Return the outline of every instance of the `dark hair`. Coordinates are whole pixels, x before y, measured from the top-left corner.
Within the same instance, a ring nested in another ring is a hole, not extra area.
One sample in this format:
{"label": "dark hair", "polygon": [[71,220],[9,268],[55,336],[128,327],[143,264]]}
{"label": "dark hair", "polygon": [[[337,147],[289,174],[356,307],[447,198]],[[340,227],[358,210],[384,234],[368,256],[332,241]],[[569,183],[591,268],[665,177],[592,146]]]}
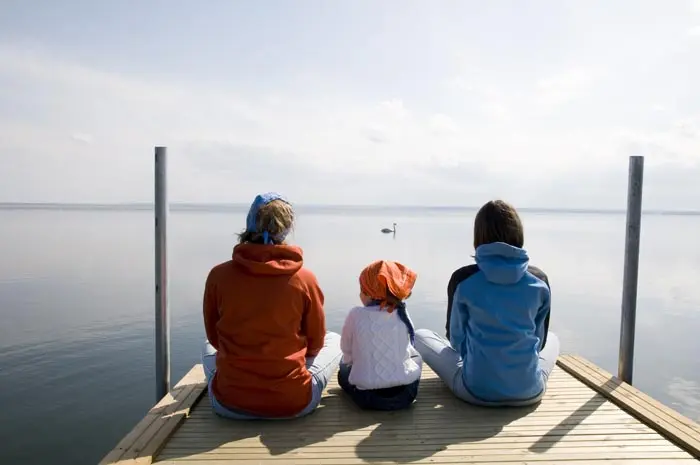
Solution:
{"label": "dark hair", "polygon": [[522,248],[524,244],[524,234],[522,222],[515,208],[509,204],[501,200],[496,200],[488,202],[479,209],[474,222],[474,245],[475,249],[482,245],[497,242],[502,242],[518,248]]}
{"label": "dark hair", "polygon": [[[402,303],[402,300],[395,296],[387,289],[386,302],[391,305],[393,306],[397,306]],[[404,299],[405,300],[406,300],[411,297],[412,293],[412,292]]]}
{"label": "dark hair", "polygon": [[291,205],[281,200],[275,200],[261,207],[257,213],[256,220],[256,231],[244,231],[239,234],[239,243],[243,243],[247,242],[263,244],[263,235],[262,231],[267,230],[269,234],[273,238],[291,230],[294,226],[295,216],[294,211]]}

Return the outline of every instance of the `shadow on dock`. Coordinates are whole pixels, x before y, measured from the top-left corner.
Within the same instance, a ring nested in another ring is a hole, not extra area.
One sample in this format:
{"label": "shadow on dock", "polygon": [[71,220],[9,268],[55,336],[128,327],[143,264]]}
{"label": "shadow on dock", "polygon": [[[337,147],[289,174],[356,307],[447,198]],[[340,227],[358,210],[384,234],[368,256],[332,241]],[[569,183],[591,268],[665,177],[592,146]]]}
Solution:
{"label": "shadow on dock", "polygon": [[[255,444],[264,446],[271,456],[293,456],[295,451],[306,451],[324,446],[332,437],[348,446],[354,446],[356,457],[368,462],[377,460],[407,463],[426,459],[452,445],[484,441],[501,433],[504,427],[536,410],[537,406],[517,408],[492,409],[470,406],[454,398],[438,378],[422,380],[418,402],[410,409],[394,412],[361,411],[336,385],[328,390],[317,410],[307,417],[289,421],[259,421],[237,422],[216,417],[209,406],[208,398],[202,399],[182,428],[172,437],[171,444],[158,459],[172,460],[212,453],[225,449],[240,448],[241,454]],[[181,444],[186,447],[180,448],[175,444]]]}
{"label": "shadow on dock", "polygon": [[529,447],[530,452],[545,453],[555,445],[564,437],[578,426],[587,418],[594,414],[597,410],[607,402],[606,398],[601,396],[596,395],[579,407],[563,420],[553,427],[550,431],[546,433]]}
{"label": "shadow on dock", "polygon": [[291,421],[233,421],[217,417],[213,412],[207,394],[205,377],[201,365],[195,366],[100,463],[105,464],[161,463],[165,465],[192,464],[201,465],[279,463],[295,465],[319,464],[410,463],[589,463],[603,460],[610,464],[637,463],[641,460],[650,465],[659,463],[690,464],[700,457],[700,425],[670,409],[580,357],[568,355],[561,357],[548,382],[548,389],[541,404],[523,408],[487,408],[471,406],[455,398],[430,369],[424,369],[418,399],[411,409],[397,412],[361,411],[332,380],[319,408],[307,417]]}

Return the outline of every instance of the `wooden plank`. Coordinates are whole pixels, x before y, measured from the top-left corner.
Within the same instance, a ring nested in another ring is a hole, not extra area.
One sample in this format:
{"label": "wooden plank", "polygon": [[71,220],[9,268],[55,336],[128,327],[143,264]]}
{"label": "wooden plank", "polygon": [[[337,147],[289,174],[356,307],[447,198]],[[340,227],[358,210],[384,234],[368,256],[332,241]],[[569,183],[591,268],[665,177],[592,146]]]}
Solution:
{"label": "wooden plank", "polygon": [[[566,372],[562,370],[558,370],[555,368],[548,380],[548,384],[560,384],[573,387],[581,387],[581,384],[577,380],[573,378]],[[441,379],[425,365],[424,366],[427,370],[424,369],[421,374],[421,383],[433,383],[437,384],[442,383]],[[337,379],[334,375],[329,381],[327,388],[331,390],[336,389],[341,389],[337,382]]]}
{"label": "wooden plank", "polygon": [[[360,421],[365,423],[372,420],[381,421],[411,417],[413,421],[428,421],[445,418],[446,412],[451,409],[439,408],[437,409],[415,409],[404,415],[391,415],[381,416],[369,411],[365,417],[362,412],[349,409],[345,412],[332,413],[324,416],[323,420],[313,423],[317,424],[332,420],[355,422]],[[618,407],[613,405],[588,405],[584,402],[571,402],[573,403],[560,405],[555,408],[541,408],[528,410],[525,414],[542,418],[559,417],[570,414],[574,409],[579,416],[585,414],[590,415],[594,414],[602,416],[607,415],[629,415]],[[489,416],[495,418],[512,417],[505,412],[490,412],[477,409],[465,409],[469,415]],[[195,409],[191,414],[188,421],[210,420],[212,412]],[[202,404],[206,402],[204,397]]]}
{"label": "wooden plank", "polygon": [[[640,441],[647,443],[664,442],[669,442],[664,438],[651,430],[647,433],[612,434],[570,435],[563,434],[542,436],[538,435],[525,435],[519,436],[499,435],[488,438],[488,441],[478,438],[462,437],[466,441],[455,445],[489,443],[509,447],[516,444],[551,443],[569,443],[584,444],[588,443],[603,444],[622,442],[631,444]],[[208,447],[214,445],[218,445],[223,448],[245,448],[258,447],[262,444],[259,436],[239,439],[228,442],[222,442],[220,438],[203,436],[181,436],[177,437],[177,433],[171,439],[177,442],[167,450],[176,450]],[[334,438],[309,444],[304,447],[313,449],[318,448],[354,447],[363,442],[365,437],[355,436],[354,437]],[[430,439],[429,444],[437,446],[449,446],[455,444],[454,438],[443,437]],[[372,441],[372,446],[397,446],[396,438],[379,438]],[[276,445],[296,446],[300,441],[295,438],[274,440]],[[412,438],[411,444],[423,444],[429,442],[420,438]]]}
{"label": "wooden plank", "polygon": [[162,412],[172,409],[175,405],[179,404],[192,390],[192,386],[179,383],[153,407],[149,411],[143,419],[118,443],[116,447],[105,456],[99,463],[100,465],[116,463],[122,456],[127,449],[161,416]]}
{"label": "wooden plank", "polygon": [[194,366],[166,396],[158,402],[136,426],[99,462],[100,465],[117,464],[149,464],[153,462],[153,458],[166,442],[172,433],[188,414],[191,408],[207,389],[202,364]]}
{"label": "wooden plank", "polygon": [[157,427],[152,424],[143,431],[150,431],[149,439],[132,440],[132,454],[121,453],[123,461],[135,453],[134,461],[144,456],[151,461],[156,453],[158,463],[196,465],[251,464],[312,464],[345,465],[372,463],[489,463],[545,465],[555,463],[579,464],[590,463],[640,463],[647,465],[662,463],[694,463],[692,456],[619,407],[607,397],[560,367],[555,368],[548,384],[548,390],[541,403],[530,407],[497,409],[471,406],[455,398],[438,377],[426,366],[423,371],[420,394],[413,408],[398,412],[361,411],[344,395],[333,379],[323,397],[322,405],[311,416],[291,421],[238,422],[222,419],[214,415],[204,389],[187,407],[187,420],[182,422],[184,416]]}
{"label": "wooden plank", "polygon": [[[599,449],[606,450],[618,450],[629,449],[636,451],[680,451],[678,447],[658,435],[655,440],[612,440],[603,442],[595,441],[550,441],[546,443],[541,443],[537,441],[521,442],[517,443],[509,442],[496,443],[491,441],[467,442],[456,444],[411,443],[403,444],[373,444],[362,447],[365,453],[377,454],[388,452],[395,456],[399,453],[405,451],[427,451],[444,452],[451,452],[447,455],[455,455],[454,451],[477,451],[481,454],[485,451],[515,451],[510,453],[524,454],[528,452],[537,452],[563,449],[582,452],[588,451],[593,452]],[[317,455],[331,457],[337,454],[355,456],[357,444],[335,444],[326,446],[304,447],[301,452],[291,451],[286,454],[313,456]],[[223,445],[204,454],[238,455],[245,454],[260,456],[268,456],[269,452],[261,447],[250,447],[237,442]],[[177,457],[190,454],[194,451],[201,451],[205,444],[193,444],[189,447],[170,448],[158,458],[162,459],[172,456]]]}
{"label": "wooden plank", "polygon": [[[352,461],[360,459],[366,462],[382,461],[409,462],[419,461],[427,455],[432,459],[432,463],[439,463],[457,458],[480,462],[488,461],[496,456],[498,461],[510,459],[525,460],[539,459],[543,457],[548,461],[554,455],[584,458],[585,457],[616,455],[621,458],[626,458],[623,454],[635,455],[639,457],[645,454],[658,458],[691,458],[687,453],[668,447],[674,445],[667,443],[663,446],[604,447],[592,449],[585,447],[563,447],[555,446],[547,451],[548,457],[543,455],[542,450],[493,448],[449,449],[438,450],[432,449],[418,449],[407,447],[399,449],[381,448],[371,450],[363,449],[361,455],[354,449],[332,452],[317,452],[304,449],[274,456],[278,463],[284,463],[288,460],[306,459],[308,461],[317,461],[322,460],[324,464],[333,460]],[[246,460],[256,460],[267,461],[272,457],[251,451],[233,451],[228,453],[220,449],[208,453],[189,455],[176,455],[164,457],[165,460],[182,460],[182,464],[190,460],[205,460],[235,462]]]}
{"label": "wooden plank", "polygon": [[[173,433],[188,415],[189,407],[183,407],[167,417],[152,437],[148,438],[148,435],[144,434],[134,444],[131,450],[125,452],[121,460],[134,460],[134,463],[145,464],[149,464],[153,462],[153,458],[165,445]],[[181,405],[193,405],[202,394],[195,389]]]}
{"label": "wooden plank", "polygon": [[[661,412],[669,417],[669,420],[675,421],[688,427],[700,436],[700,424],[685,416],[656,400],[629,384],[621,382],[619,379],[615,378],[619,383],[621,388],[625,391],[635,396],[637,401],[641,401],[647,404],[651,407]],[[583,357],[577,356],[573,359],[594,371],[597,371],[600,375],[613,377],[613,376]]]}
{"label": "wooden plank", "polygon": [[363,458],[358,457],[313,459],[308,457],[292,458],[285,456],[271,456],[264,459],[254,458],[229,459],[225,458],[210,459],[199,456],[184,457],[176,459],[169,459],[161,463],[197,465],[207,465],[227,463],[242,465],[259,465],[272,464],[307,465],[312,464],[337,465],[390,464],[394,465],[398,462],[409,462],[413,464],[431,464],[492,463],[515,463],[524,464],[545,462],[554,463],[568,462],[576,460],[603,461],[608,464],[610,460],[628,460],[627,464],[640,464],[645,465],[647,459],[662,459],[667,461],[673,459],[684,459],[693,458],[684,452],[631,452],[627,451],[617,452],[608,451],[592,454],[568,452],[543,454],[533,453],[526,456],[519,455],[493,454],[477,455],[464,453],[437,458],[433,456],[414,460],[408,455],[394,459],[378,457],[369,462]]}
{"label": "wooden plank", "polygon": [[[305,424],[295,422],[294,428],[322,430],[334,430],[351,428],[358,431],[370,431],[381,423],[385,431],[404,431],[409,430],[418,431],[457,428],[461,429],[497,427],[544,426],[558,425],[563,426],[592,425],[630,425],[639,424],[638,420],[623,412],[619,412],[616,416],[601,416],[587,415],[547,418],[541,418],[536,415],[528,415],[520,419],[509,421],[504,417],[500,420],[492,417],[476,418],[461,418],[447,416],[434,421],[402,421],[398,418],[385,422],[356,422],[339,420],[330,422],[309,422]],[[212,424],[210,420],[188,420],[188,424],[195,426]],[[280,425],[279,429],[273,426],[265,429],[269,431],[279,432],[283,428],[288,428],[288,425]]]}
{"label": "wooden plank", "polygon": [[[500,427],[488,427],[453,430],[448,429],[416,431],[412,433],[408,430],[399,430],[387,431],[382,427],[381,432],[382,437],[389,437],[399,440],[405,440],[407,434],[411,433],[410,440],[421,440],[430,441],[442,438],[449,438],[453,441],[457,439],[488,439],[498,435],[510,437],[521,436],[550,436],[608,434],[655,433],[652,429],[640,423],[627,425],[623,428],[619,425],[579,425],[573,428],[567,426],[561,427],[542,426]],[[301,441],[313,442],[324,441],[330,437],[337,439],[352,437],[366,437],[374,432],[376,428],[364,430],[349,430],[336,432],[325,430],[305,430],[301,432],[293,430],[271,433],[261,432],[269,441],[279,442],[294,439]],[[173,447],[180,441],[187,437],[203,437],[214,438],[227,442],[233,437],[241,436],[240,432],[228,430],[216,429],[204,430],[188,428],[188,432],[184,431],[177,437],[177,441],[173,440],[166,447]],[[252,430],[249,435],[256,436],[260,435],[260,430]]]}
{"label": "wooden plank", "polygon": [[[349,411],[344,415],[333,412],[312,423],[318,425],[329,422],[341,421],[351,423],[366,423],[390,421],[403,418],[407,420],[410,416],[411,422],[444,420],[449,409],[437,409],[433,411],[416,411],[409,415],[401,416],[396,415],[383,417],[370,414],[364,419],[361,412]],[[616,407],[603,406],[599,409],[579,403],[572,403],[570,409],[566,410],[562,406],[555,410],[529,410],[521,415],[542,418],[559,418],[570,415],[575,411],[577,416],[591,415],[602,416],[610,416],[621,415],[629,417],[627,413]],[[491,415],[490,412],[484,412],[477,410],[467,410],[465,414],[486,416],[497,419],[514,417],[504,413]],[[209,421],[212,412],[193,412],[187,421]],[[203,398],[202,403],[207,402]]]}
{"label": "wooden plank", "polygon": [[[583,411],[589,410],[601,412],[614,411],[618,413],[621,409],[602,396],[597,394],[584,399],[577,399],[559,400],[551,398],[537,405],[526,409],[539,414],[562,412],[569,412],[573,408]],[[458,400],[445,399],[444,401],[432,404],[426,404],[418,401],[409,411],[414,416],[418,416],[434,414],[439,414],[448,409],[461,406],[475,414],[499,414],[498,410],[490,409],[483,407],[476,407],[470,408]],[[343,411],[337,413],[342,415],[370,417],[383,419],[405,414],[402,412],[383,412],[363,411],[351,404],[349,398],[343,401]],[[207,408],[196,408],[190,413],[194,416],[210,417],[212,411]],[[201,402],[203,406],[209,401],[205,393]],[[510,409],[500,409],[505,412]]]}
{"label": "wooden plank", "polygon": [[580,357],[572,356],[562,356],[558,362],[559,366],[584,383],[602,394],[626,412],[638,419],[678,446],[692,454],[696,459],[700,459],[700,426],[688,418],[662,405],[657,401],[588,361]]}
{"label": "wooden plank", "polygon": [[[567,465],[669,465],[697,465],[697,460],[691,458],[671,459],[646,459],[638,461],[623,459],[584,459],[577,458],[568,460],[564,463]],[[519,460],[509,460],[511,461],[489,462],[492,465],[530,465],[534,462],[530,460],[525,461]],[[225,464],[226,462],[218,462],[195,460],[184,462],[188,465],[200,465]],[[539,465],[562,465],[562,461],[552,460],[542,460],[535,462]],[[245,462],[233,462],[243,465],[250,464],[263,465],[266,463],[275,463],[272,461],[249,461]],[[182,465],[184,461],[174,460],[159,462],[165,465]],[[391,461],[383,462],[377,462],[373,461],[372,464],[377,465],[396,465],[396,462]],[[413,463],[441,463],[439,462],[410,462]],[[314,462],[308,463],[312,465]]]}

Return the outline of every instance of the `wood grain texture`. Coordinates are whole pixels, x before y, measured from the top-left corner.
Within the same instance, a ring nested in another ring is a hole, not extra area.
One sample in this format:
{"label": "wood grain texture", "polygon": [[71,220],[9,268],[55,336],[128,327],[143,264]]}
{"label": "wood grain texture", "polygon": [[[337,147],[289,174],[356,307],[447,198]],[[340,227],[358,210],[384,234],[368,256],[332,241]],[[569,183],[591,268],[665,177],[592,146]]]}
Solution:
{"label": "wood grain texture", "polygon": [[667,407],[630,385],[581,357],[575,356],[565,356],[559,361],[559,365],[567,372],[587,386],[598,392],[608,399],[620,409],[648,426],[665,438],[693,455],[696,459],[700,459],[700,426],[690,419]]}
{"label": "wood grain texture", "polygon": [[191,409],[206,391],[206,382],[202,365],[195,365],[162,400],[157,403],[147,414],[98,464],[102,465],[115,464],[124,465],[149,464],[153,462],[153,458],[157,454],[180,424],[188,415]]}
{"label": "wood grain texture", "polygon": [[[574,363],[579,370],[583,370],[581,359],[564,356],[560,367],[555,368],[549,380],[547,393],[541,403],[533,407],[492,409],[472,406],[456,399],[431,370],[425,365],[418,398],[412,409],[398,412],[379,412],[361,411],[344,395],[333,378],[325,393],[320,407],[308,417],[289,421],[264,421],[242,422],[226,420],[213,415],[206,391],[174,433],[159,446],[152,441],[148,452],[162,448],[155,462],[166,464],[209,465],[240,464],[310,464],[329,465],[419,463],[565,464],[619,464],[640,463],[645,465],[698,463],[689,453],[640,419],[619,406],[606,396],[568,371]],[[665,421],[672,421],[671,413],[666,412]],[[160,441],[163,435],[153,435],[154,440]]]}

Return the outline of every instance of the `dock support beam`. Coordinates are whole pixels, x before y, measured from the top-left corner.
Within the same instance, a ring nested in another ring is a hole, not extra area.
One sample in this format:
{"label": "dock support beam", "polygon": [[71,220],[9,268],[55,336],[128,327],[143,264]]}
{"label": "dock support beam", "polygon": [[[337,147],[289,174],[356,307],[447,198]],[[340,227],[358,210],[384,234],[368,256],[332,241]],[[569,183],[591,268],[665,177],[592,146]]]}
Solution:
{"label": "dock support beam", "polygon": [[641,223],[642,207],[642,196],[644,161],[644,156],[631,156],[629,160],[629,170],[625,244],[623,285],[618,376],[624,382],[632,385],[633,373],[636,315]]}
{"label": "dock support beam", "polygon": [[156,401],[160,400],[170,391],[170,320],[168,298],[167,232],[168,206],[167,183],[167,147],[155,147],[155,200],[154,204],[155,216],[155,323]]}

